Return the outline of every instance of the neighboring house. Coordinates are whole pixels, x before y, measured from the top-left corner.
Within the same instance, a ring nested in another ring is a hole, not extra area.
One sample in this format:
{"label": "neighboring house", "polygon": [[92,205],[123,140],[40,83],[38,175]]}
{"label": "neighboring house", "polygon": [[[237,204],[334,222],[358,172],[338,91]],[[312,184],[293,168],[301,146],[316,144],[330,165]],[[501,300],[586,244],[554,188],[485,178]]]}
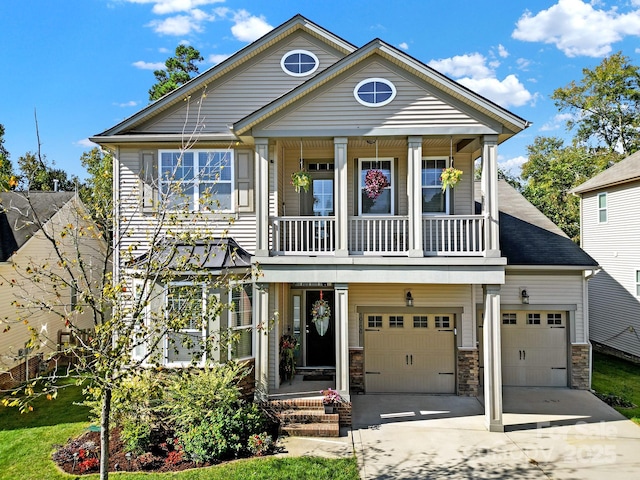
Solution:
{"label": "neighboring house", "polygon": [[581,230],[580,235],[582,248],[598,261],[601,268],[589,282],[589,313],[590,341],[600,349],[640,363],[640,217],[635,213],[640,201],[640,152],[636,152],[572,190],[581,197]]}
{"label": "neighboring house", "polygon": [[[50,271],[59,271],[58,261],[53,242],[46,236],[55,237],[60,251],[70,248],[75,251],[75,247],[68,245],[57,235],[70,224],[79,227],[88,223],[84,214],[84,207],[73,192],[5,192],[0,195],[0,387],[22,381],[38,372],[39,359],[58,350],[60,344],[70,341],[69,330],[61,319],[59,313],[65,309],[73,309],[77,296],[73,288],[57,289],[64,294],[59,297],[44,276],[27,272],[34,267]],[[104,257],[104,249],[101,242],[86,236],[82,248],[88,250],[85,259],[89,265]],[[90,318],[79,316],[77,323],[82,328],[92,328]],[[25,348],[32,335],[28,328],[33,328],[38,334],[37,343],[29,348]],[[54,308],[52,312],[40,307],[41,303]]]}
{"label": "neighboring house", "polygon": [[[217,221],[260,268],[260,278],[242,297],[253,306],[241,324],[253,327],[274,321],[268,335],[253,332],[235,357],[254,358],[258,392],[263,396],[280,392],[279,339],[288,334],[300,341],[299,368],[320,368],[335,373],[335,387],[347,400],[351,392],[408,392],[477,395],[483,382],[488,429],[502,430],[502,385],[589,387],[590,351],[587,335],[585,270],[593,269],[596,263],[507,185],[499,185],[497,171],[498,145],[529,126],[526,121],[377,38],[359,48],[298,15],[226,60],[91,140],[115,152],[116,235],[122,255],[130,248],[145,252],[144,237],[161,213],[186,204],[193,210],[201,208],[202,192],[212,191],[221,206],[220,216],[205,212],[198,223],[181,225],[185,229],[215,229]],[[455,189],[441,189],[440,173],[451,165],[465,172]],[[292,174],[302,169],[311,177],[309,192],[291,186]],[[477,211],[474,196],[474,160],[482,158]],[[321,299],[331,308],[328,318],[318,313]],[[126,275],[126,265],[116,258],[116,276]],[[164,363],[176,364],[167,348]],[[172,285],[165,285],[167,299],[173,298]],[[175,185],[181,185],[184,196],[175,196]],[[186,141],[192,142],[188,151],[180,152]],[[230,215],[234,222],[220,221]]]}

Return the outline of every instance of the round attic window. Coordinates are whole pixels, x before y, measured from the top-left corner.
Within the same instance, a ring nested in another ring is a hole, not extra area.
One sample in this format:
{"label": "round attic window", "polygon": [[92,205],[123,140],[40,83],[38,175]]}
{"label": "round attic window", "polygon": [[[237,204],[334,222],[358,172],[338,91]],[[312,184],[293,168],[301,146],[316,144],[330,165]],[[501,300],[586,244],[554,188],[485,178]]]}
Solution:
{"label": "round attic window", "polygon": [[372,107],[379,107],[389,103],[396,97],[396,88],[390,81],[380,78],[368,78],[358,83],[354,89],[354,96],[358,102],[365,106]]}
{"label": "round attic window", "polygon": [[294,76],[305,76],[310,75],[316,71],[319,65],[319,60],[314,53],[304,50],[292,50],[283,56],[281,60],[281,67],[285,73]]}

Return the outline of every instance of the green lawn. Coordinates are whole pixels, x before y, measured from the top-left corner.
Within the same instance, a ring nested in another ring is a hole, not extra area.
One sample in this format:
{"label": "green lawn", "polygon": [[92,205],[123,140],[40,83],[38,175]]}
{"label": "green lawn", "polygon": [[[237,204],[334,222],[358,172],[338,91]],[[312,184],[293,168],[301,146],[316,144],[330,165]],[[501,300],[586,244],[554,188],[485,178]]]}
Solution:
{"label": "green lawn", "polygon": [[[27,414],[20,414],[17,409],[0,407],[0,480],[50,480],[79,478],[75,475],[68,475],[60,471],[51,460],[54,445],[65,443],[67,439],[77,436],[88,427],[87,417],[88,412],[87,408],[72,404],[83,400],[80,388],[74,386],[62,390],[56,400],[48,401],[43,398],[34,403],[34,411]],[[316,457],[284,458],[266,457],[268,458],[242,460],[212,467],[175,473],[159,474],[113,474],[109,476],[119,480],[177,479],[182,480],[286,479],[320,479],[329,478],[337,480],[355,480],[359,478],[356,458],[334,460]],[[82,478],[95,480],[99,475],[90,475]]]}
{"label": "green lawn", "polygon": [[613,407],[622,414],[640,425],[640,366],[618,358],[594,352],[593,357],[593,365],[592,388],[599,393],[607,395],[611,394],[621,398],[634,404],[636,408],[621,408]]}

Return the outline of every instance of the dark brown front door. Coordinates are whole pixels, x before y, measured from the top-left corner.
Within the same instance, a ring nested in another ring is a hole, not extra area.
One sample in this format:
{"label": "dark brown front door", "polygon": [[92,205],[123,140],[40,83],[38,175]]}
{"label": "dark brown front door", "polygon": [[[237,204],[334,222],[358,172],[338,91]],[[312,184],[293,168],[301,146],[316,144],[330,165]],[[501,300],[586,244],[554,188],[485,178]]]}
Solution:
{"label": "dark brown front door", "polygon": [[322,298],[329,304],[331,311],[328,327],[324,335],[320,335],[319,330],[313,321],[312,310],[314,305],[320,298],[320,291],[307,291],[306,296],[306,336],[307,366],[335,366],[335,332],[334,309],[334,292],[331,290],[322,290]]}

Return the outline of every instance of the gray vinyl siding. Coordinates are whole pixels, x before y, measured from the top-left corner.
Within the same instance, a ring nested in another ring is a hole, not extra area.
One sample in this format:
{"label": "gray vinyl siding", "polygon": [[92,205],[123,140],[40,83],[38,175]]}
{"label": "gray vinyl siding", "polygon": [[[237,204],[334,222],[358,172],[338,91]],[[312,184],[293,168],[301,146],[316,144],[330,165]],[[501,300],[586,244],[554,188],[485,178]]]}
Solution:
{"label": "gray vinyl siding", "polygon": [[[471,286],[467,285],[395,285],[373,284],[349,284],[349,347],[361,346],[360,329],[360,319],[356,308],[377,306],[405,308],[405,291],[410,289],[414,300],[415,315],[420,315],[420,307],[429,308],[443,307],[442,313],[449,313],[446,308],[463,308],[465,314],[472,312]],[[472,322],[463,322],[459,314],[457,318],[458,345],[470,345],[473,332]],[[432,313],[427,315],[433,317]]]}
{"label": "gray vinyl siding", "polygon": [[[140,169],[140,148],[121,148],[119,162],[120,214],[118,221],[120,222],[120,251],[125,251],[130,247],[141,254],[149,248],[149,242],[157,220],[155,216],[143,214],[140,207],[140,192],[141,182],[138,173]],[[235,213],[204,216],[198,223],[200,229],[210,229],[214,235],[219,236],[226,232],[242,247],[252,253],[255,249],[256,236],[255,232],[256,226],[255,213]],[[167,220],[166,225],[176,232],[181,229],[188,230],[194,227],[191,222],[180,223]],[[233,224],[229,222],[228,218],[234,218]],[[149,150],[149,146],[145,146],[144,150]]]}
{"label": "gray vinyl siding", "polygon": [[[280,66],[281,57],[291,50],[298,49],[309,50],[319,58],[319,66],[314,75],[325,69],[340,59],[342,55],[317,39],[303,32],[297,32],[249,61],[245,64],[231,71],[207,86],[204,100],[199,114],[204,124],[203,133],[220,132],[229,133],[228,126],[272,101],[311,78],[309,77],[296,77],[286,74]],[[154,120],[140,126],[135,130],[149,133],[177,133],[182,131],[187,115],[187,103],[183,102],[172,109],[169,115],[165,114]],[[194,101],[200,99],[201,93],[191,95],[191,101],[187,131],[193,131],[198,111],[198,105]]]}
{"label": "gray vinyl siding", "polygon": [[[351,130],[356,126],[364,133],[374,128],[443,127],[461,127],[480,126],[481,122],[437,97],[437,94],[411,78],[408,73],[401,71],[385,60],[377,56],[377,60],[364,61],[362,66],[351,70],[336,82],[312,95],[310,99],[301,105],[260,128],[267,132],[271,131],[326,130],[334,130],[342,128]],[[397,92],[395,99],[385,106],[373,108],[364,106],[357,102],[353,94],[354,87],[362,80],[379,76],[390,81],[395,85]]]}
{"label": "gray vinyl siding", "polygon": [[[589,281],[590,338],[595,341],[640,357],[640,298],[636,294],[635,272],[640,269],[640,224],[637,213],[640,202],[640,181],[612,188],[584,194],[582,202],[582,248],[596,260],[603,270]],[[598,193],[607,192],[607,223],[598,223]]]}

